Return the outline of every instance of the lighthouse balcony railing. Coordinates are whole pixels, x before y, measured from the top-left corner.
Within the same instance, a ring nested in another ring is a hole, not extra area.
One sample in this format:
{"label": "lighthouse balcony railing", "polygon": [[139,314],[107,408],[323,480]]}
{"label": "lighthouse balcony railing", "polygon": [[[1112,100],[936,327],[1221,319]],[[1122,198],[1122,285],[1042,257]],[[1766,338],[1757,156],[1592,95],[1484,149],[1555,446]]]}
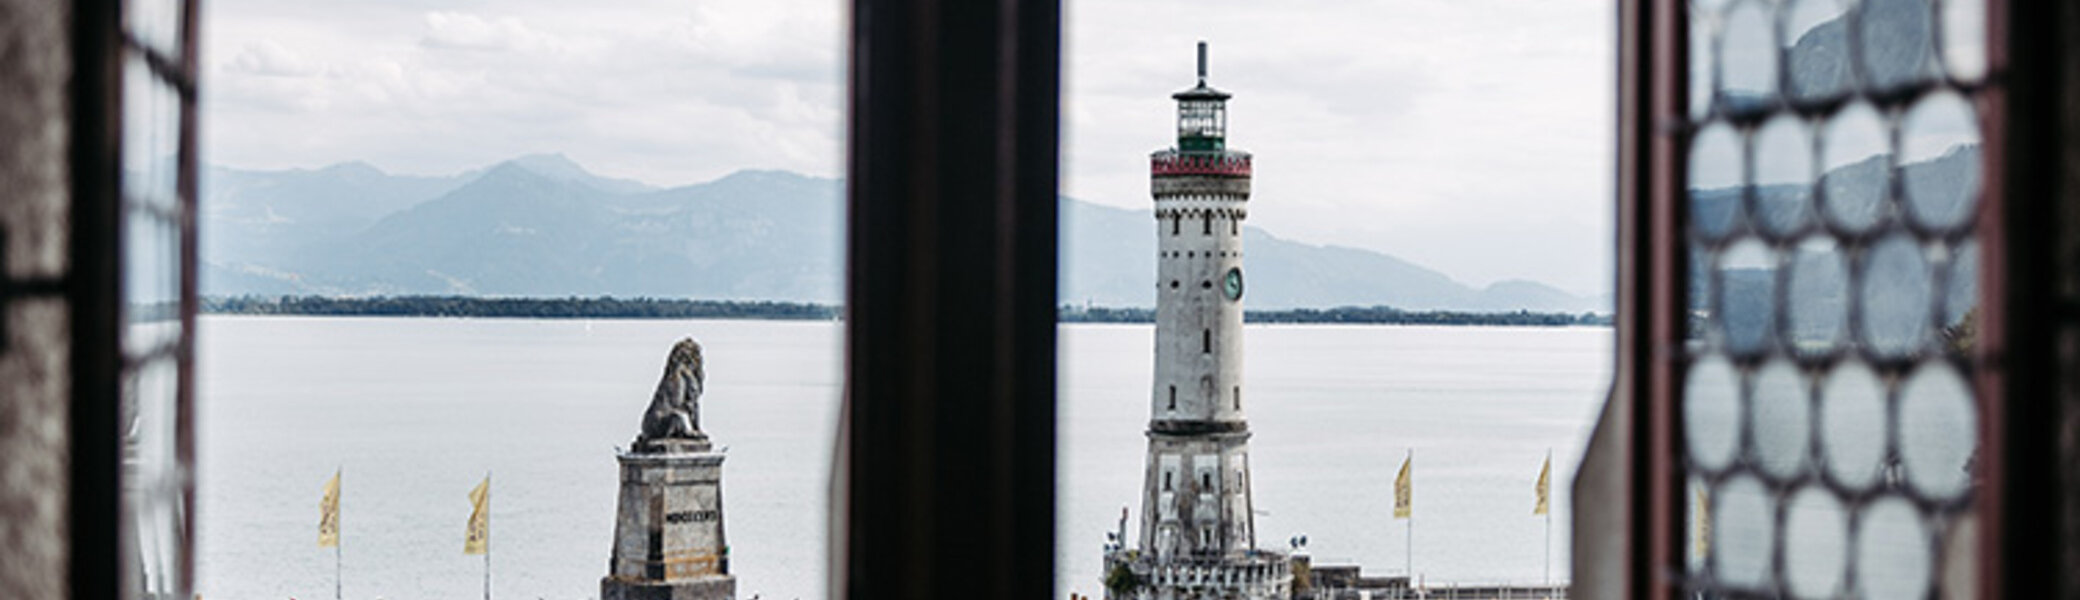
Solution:
{"label": "lighthouse balcony railing", "polygon": [[1151,154],[1151,173],[1158,176],[1169,175],[1204,175],[1246,177],[1252,174],[1252,156],[1246,152],[1230,151],[1205,152],[1166,150]]}
{"label": "lighthouse balcony railing", "polygon": [[1241,556],[1180,556],[1154,562],[1124,561],[1139,580],[1158,587],[1169,588],[1225,589],[1237,590],[1288,584],[1291,579],[1290,564],[1285,556],[1274,553],[1252,551]]}

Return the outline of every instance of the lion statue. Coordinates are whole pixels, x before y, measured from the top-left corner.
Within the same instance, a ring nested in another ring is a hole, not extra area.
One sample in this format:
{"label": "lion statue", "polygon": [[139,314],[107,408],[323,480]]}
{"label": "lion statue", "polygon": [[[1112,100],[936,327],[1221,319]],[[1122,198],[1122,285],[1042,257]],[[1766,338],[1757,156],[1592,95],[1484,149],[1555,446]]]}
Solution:
{"label": "lion statue", "polygon": [[663,374],[644,417],[637,441],[639,445],[649,441],[672,439],[703,439],[707,436],[699,429],[699,399],[703,392],[704,372],[701,346],[691,338],[684,338],[674,345],[666,363]]}

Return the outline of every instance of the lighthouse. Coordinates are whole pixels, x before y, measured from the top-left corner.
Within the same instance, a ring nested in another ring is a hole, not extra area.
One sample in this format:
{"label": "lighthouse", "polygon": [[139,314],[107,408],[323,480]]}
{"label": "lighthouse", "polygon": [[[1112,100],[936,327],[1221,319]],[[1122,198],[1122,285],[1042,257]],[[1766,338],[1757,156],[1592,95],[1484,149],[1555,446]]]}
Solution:
{"label": "lighthouse", "polygon": [[1253,520],[1243,367],[1243,302],[1247,290],[1241,227],[1251,190],[1251,155],[1227,147],[1227,94],[1207,84],[1207,46],[1199,43],[1197,85],[1171,95],[1177,104],[1175,146],[1152,153],[1150,164],[1157,253],[1154,361],[1144,485],[1136,550],[1127,550],[1124,527],[1107,547],[1107,597],[1161,600],[1192,598],[1287,598],[1291,576],[1284,555],[1257,549]]}

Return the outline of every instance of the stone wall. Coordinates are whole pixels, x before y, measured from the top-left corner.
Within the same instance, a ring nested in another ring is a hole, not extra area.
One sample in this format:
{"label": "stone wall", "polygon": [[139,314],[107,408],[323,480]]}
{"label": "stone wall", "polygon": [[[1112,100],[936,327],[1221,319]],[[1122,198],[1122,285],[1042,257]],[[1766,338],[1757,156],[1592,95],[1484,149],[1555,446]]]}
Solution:
{"label": "stone wall", "polygon": [[[48,294],[32,297],[0,295],[0,458],[0,549],[0,598],[60,598],[67,597],[69,426],[67,415],[70,323],[63,297]],[[65,273],[69,206],[68,154],[71,3],[54,0],[0,0],[0,191],[0,275],[11,281],[54,281]]]}

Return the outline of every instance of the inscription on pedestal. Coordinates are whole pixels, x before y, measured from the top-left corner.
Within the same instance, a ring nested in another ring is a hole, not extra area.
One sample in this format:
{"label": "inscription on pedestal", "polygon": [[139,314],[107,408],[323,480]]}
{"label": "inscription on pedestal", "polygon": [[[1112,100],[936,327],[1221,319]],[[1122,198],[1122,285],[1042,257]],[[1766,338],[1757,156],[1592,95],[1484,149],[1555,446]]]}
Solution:
{"label": "inscription on pedestal", "polygon": [[716,521],[720,521],[720,512],[716,510],[701,510],[697,511],[687,511],[671,513],[666,516],[666,523],[692,523]]}

